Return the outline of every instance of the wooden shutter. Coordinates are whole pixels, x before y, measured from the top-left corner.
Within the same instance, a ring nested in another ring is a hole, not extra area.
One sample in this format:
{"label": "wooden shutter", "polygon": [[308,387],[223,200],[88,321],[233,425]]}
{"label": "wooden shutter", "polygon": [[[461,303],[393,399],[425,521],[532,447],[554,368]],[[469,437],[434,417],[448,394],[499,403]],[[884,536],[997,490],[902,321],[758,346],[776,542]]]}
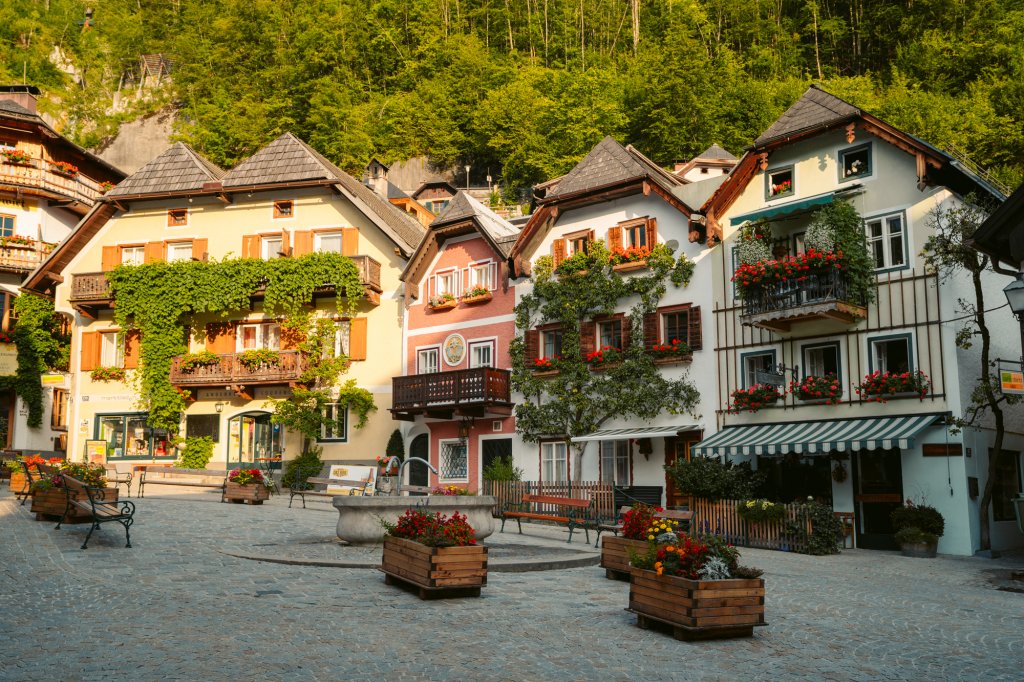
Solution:
{"label": "wooden shutter", "polygon": [[253,235],[246,235],[242,237],[242,258],[260,258],[259,247],[259,236]]}
{"label": "wooden shutter", "polygon": [[552,244],[553,267],[557,268],[560,263],[566,258],[566,239],[556,239]]}
{"label": "wooden shutter", "polygon": [[649,348],[660,343],[658,324],[658,313],[644,314],[644,343],[646,348]]}
{"label": "wooden shutter", "polygon": [[347,256],[353,256],[358,254],[359,250],[359,233],[357,228],[342,228],[342,255]]}
{"label": "wooden shutter", "polygon": [[652,217],[647,219],[646,230],[646,241],[647,247],[653,249],[657,242],[657,219]]}
{"label": "wooden shutter", "polygon": [[280,335],[280,342],[281,350],[295,350],[298,348],[298,344],[303,340],[301,332],[295,329],[282,325],[281,324]]}
{"label": "wooden shutter", "polygon": [[349,321],[350,326],[349,347],[349,360],[367,360],[367,317],[361,318],[354,318]]}
{"label": "wooden shutter", "polygon": [[313,252],[313,233],[307,230],[305,231],[295,231],[293,234],[293,255],[297,257],[305,255]]}
{"label": "wooden shutter", "polygon": [[208,239],[195,239],[192,243],[192,259],[199,261],[204,261],[208,260]]}
{"label": "wooden shutter", "polygon": [[165,258],[165,243],[161,241],[154,241],[150,242],[147,242],[144,249],[144,261],[146,264],[166,259]]}
{"label": "wooden shutter", "polygon": [[622,248],[622,228],[618,226],[613,226],[608,228],[607,239],[607,247],[610,251],[618,248]]}
{"label": "wooden shutter", "polygon": [[120,247],[116,246],[104,246],[102,249],[102,272],[108,272],[113,270],[120,264]]}
{"label": "wooden shutter", "polygon": [[631,344],[632,327],[631,325],[632,321],[630,316],[628,314],[622,318],[622,349],[625,350],[629,348]]}
{"label": "wooden shutter", "polygon": [[81,335],[80,366],[81,371],[90,371],[99,366],[100,358],[100,336],[99,332],[86,332]]}
{"label": "wooden shutter", "polygon": [[701,315],[699,306],[690,307],[688,318],[688,339],[687,343],[692,350],[702,350],[702,328]]}
{"label": "wooden shutter", "polygon": [[236,326],[232,323],[208,323],[206,326],[206,349],[211,352],[219,354],[231,354],[235,352],[236,346]]}
{"label": "wooden shutter", "polygon": [[529,330],[525,332],[524,341],[525,364],[528,368],[532,368],[536,359],[538,359],[540,351],[540,332],[536,330]]}
{"label": "wooden shutter", "polygon": [[291,255],[290,235],[287,230],[282,230],[281,235],[281,251],[283,255]]}
{"label": "wooden shutter", "polygon": [[137,330],[131,330],[124,334],[125,353],[124,354],[124,369],[134,369],[138,367],[140,351],[140,332]]}
{"label": "wooden shutter", "polygon": [[585,321],[580,324],[580,341],[581,353],[585,358],[588,353],[592,352],[597,348],[596,333],[596,324],[592,321]]}

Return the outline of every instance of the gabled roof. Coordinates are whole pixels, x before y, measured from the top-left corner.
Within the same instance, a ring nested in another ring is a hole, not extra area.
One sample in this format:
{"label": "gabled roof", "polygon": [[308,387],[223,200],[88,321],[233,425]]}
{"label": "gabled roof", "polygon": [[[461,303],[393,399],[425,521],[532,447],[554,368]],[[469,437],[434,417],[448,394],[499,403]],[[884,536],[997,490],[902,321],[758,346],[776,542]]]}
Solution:
{"label": "gabled roof", "polygon": [[620,144],[611,136],[607,136],[600,142],[568,173],[560,179],[558,183],[547,192],[544,198],[545,202],[639,179],[651,179],[667,188],[677,186],[681,182],[659,167],[631,146],[625,147]]}
{"label": "gabled roof", "polygon": [[334,172],[317,157],[312,149],[291,133],[286,132],[254,154],[240,163],[223,176],[223,184],[224,188],[230,188],[314,180],[334,180]]}
{"label": "gabled roof", "polygon": [[173,193],[195,191],[202,191],[204,183],[215,182],[224,177],[224,171],[200,155],[183,142],[177,142],[129,176],[104,196],[108,198],[129,197],[135,195],[148,195],[156,193]]}
{"label": "gabled roof", "polygon": [[480,229],[496,243],[503,239],[518,237],[520,230],[509,223],[464,191],[459,191],[452,199],[448,206],[431,224],[431,228],[440,227],[471,219],[475,221]]}
{"label": "gabled roof", "polygon": [[412,198],[418,198],[419,194],[430,187],[439,186],[443,187],[448,190],[454,195],[458,191],[456,187],[448,181],[439,177],[435,177],[426,179],[412,194]]}
{"label": "gabled roof", "polygon": [[771,141],[807,131],[811,129],[829,127],[833,125],[851,120],[863,113],[860,109],[829,93],[812,84],[806,92],[763,133],[754,142],[754,147],[759,147]]}
{"label": "gabled roof", "polygon": [[722,161],[736,161],[737,157],[716,143],[715,143],[694,158],[695,160]]}

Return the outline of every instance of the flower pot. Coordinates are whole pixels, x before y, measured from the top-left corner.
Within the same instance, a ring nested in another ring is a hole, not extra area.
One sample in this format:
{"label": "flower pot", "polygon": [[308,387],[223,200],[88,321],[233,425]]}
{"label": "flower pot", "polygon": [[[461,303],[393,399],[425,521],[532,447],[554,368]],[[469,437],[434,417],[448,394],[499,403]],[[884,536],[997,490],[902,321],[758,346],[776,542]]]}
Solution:
{"label": "flower pot", "polygon": [[452,300],[436,304],[429,304],[428,306],[431,310],[436,312],[440,311],[449,310],[454,308],[458,306],[458,300]]}
{"label": "flower pot", "polygon": [[613,271],[622,272],[626,272],[644,269],[648,267],[647,259],[621,263],[611,266]]}
{"label": "flower pot", "polygon": [[629,539],[619,536],[606,535],[602,539],[602,546],[600,566],[606,569],[606,578],[621,580],[630,580],[630,550],[638,554],[644,554],[647,550],[647,545],[645,541]]}
{"label": "flower pot", "polygon": [[[56,520],[64,515],[67,504],[67,497],[64,487],[32,491],[31,512],[36,514],[36,520]],[[81,523],[89,521],[91,517],[89,512],[78,507],[72,507],[64,523]],[[88,497],[85,491],[72,491],[71,495],[73,499],[84,502],[88,505]],[[118,488],[108,488],[105,494],[107,500],[114,502],[118,501]]]}
{"label": "flower pot", "polygon": [[692,580],[674,576],[658,575],[653,571],[631,568],[629,610],[637,614],[639,627],[646,629],[656,622],[671,627],[675,639],[692,640],[752,636],[754,626],[764,626],[764,579]]}
{"label": "flower pot", "polygon": [[555,376],[559,374],[561,370],[555,369],[540,369],[532,371],[533,376],[538,377],[544,377]]}
{"label": "flower pot", "polygon": [[488,293],[482,294],[476,296],[468,297],[463,297],[462,302],[468,305],[472,305],[484,303],[492,300],[493,296],[489,291]]}
{"label": "flower pot", "polygon": [[693,354],[687,354],[685,355],[678,355],[657,357],[652,361],[657,365],[663,365],[692,362],[693,358]]}
{"label": "flower pot", "polygon": [[236,503],[248,503],[252,505],[261,505],[263,501],[269,499],[270,491],[266,486],[260,483],[251,483],[242,485],[228,481],[225,492],[224,499]]}
{"label": "flower pot", "polygon": [[386,575],[386,583],[390,585],[400,583],[418,590],[420,598],[463,596],[479,596],[481,587],[486,585],[487,571],[487,548],[481,545],[453,547],[430,547],[407,539],[385,536],[381,569]]}
{"label": "flower pot", "polygon": [[932,558],[936,557],[937,547],[937,543],[923,543],[910,543],[901,545],[901,552],[903,556],[919,558]]}

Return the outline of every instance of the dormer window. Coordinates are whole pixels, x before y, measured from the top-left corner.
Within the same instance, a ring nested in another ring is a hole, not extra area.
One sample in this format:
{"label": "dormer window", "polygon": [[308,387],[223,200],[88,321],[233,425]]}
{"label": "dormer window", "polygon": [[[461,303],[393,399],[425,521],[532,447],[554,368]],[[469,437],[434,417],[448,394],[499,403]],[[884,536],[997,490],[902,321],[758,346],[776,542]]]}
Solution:
{"label": "dormer window", "polygon": [[187,226],[188,222],[188,209],[170,209],[167,213],[167,226],[172,227]]}
{"label": "dormer window", "polygon": [[294,210],[293,201],[289,200],[284,200],[280,201],[275,201],[273,205],[273,219],[281,219],[292,218],[294,215]]}
{"label": "dormer window", "polygon": [[774,199],[790,196],[794,194],[794,169],[792,165],[785,167],[766,172],[766,199]]}
{"label": "dormer window", "polygon": [[869,143],[839,151],[840,181],[853,180],[851,179],[870,176],[872,172],[871,161],[871,147]]}

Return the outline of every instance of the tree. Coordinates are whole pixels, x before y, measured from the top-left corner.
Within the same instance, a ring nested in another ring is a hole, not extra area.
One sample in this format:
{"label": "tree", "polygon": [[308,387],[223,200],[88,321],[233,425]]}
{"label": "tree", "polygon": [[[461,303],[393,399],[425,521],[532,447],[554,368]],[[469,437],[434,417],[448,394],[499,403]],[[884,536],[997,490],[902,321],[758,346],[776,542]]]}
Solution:
{"label": "tree", "polygon": [[986,212],[976,204],[974,196],[968,196],[964,203],[948,208],[937,207],[930,214],[929,225],[935,232],[926,242],[924,252],[926,265],[938,271],[940,281],[947,281],[965,272],[969,278],[973,294],[973,298],[957,298],[958,310],[964,315],[963,325],[956,334],[956,342],[959,348],[967,350],[973,346],[975,337],[979,337],[981,346],[978,356],[977,377],[963,415],[954,418],[954,427],[960,429],[992,424],[995,436],[988,462],[988,470],[979,506],[980,524],[980,549],[985,550],[991,549],[989,513],[998,470],[1002,459],[1008,455],[1002,450],[1005,431],[1003,404],[1012,405],[1019,402],[1019,397],[1000,394],[998,375],[992,370],[996,363],[990,358],[991,346],[991,331],[987,322],[983,279],[989,264],[989,257],[965,245],[967,240],[972,236],[986,217]]}
{"label": "tree", "polygon": [[[593,243],[590,253],[577,255],[553,269],[549,256],[540,257],[534,267],[533,288],[516,307],[517,338],[511,343],[513,389],[526,397],[516,407],[517,430],[528,443],[555,436],[562,439],[573,453],[573,479],[579,482],[586,443],[572,443],[572,438],[590,433],[614,417],[650,421],[665,412],[676,414],[691,411],[700,399],[697,389],[685,378],[674,380],[665,378],[644,345],[644,314],[653,313],[670,280],[676,287],[688,284],[694,265],[682,255],[676,260],[666,246],[657,246],[648,260],[650,274],[625,278],[613,271],[603,241]],[[629,304],[629,332],[622,330],[626,347],[615,351],[622,361],[611,362],[599,372],[592,369],[593,355],[588,358],[581,347],[581,327],[598,316],[612,313],[623,304]],[[526,336],[540,323],[558,324],[563,335],[560,355],[545,359],[558,374],[551,376],[538,376],[527,352]]]}

